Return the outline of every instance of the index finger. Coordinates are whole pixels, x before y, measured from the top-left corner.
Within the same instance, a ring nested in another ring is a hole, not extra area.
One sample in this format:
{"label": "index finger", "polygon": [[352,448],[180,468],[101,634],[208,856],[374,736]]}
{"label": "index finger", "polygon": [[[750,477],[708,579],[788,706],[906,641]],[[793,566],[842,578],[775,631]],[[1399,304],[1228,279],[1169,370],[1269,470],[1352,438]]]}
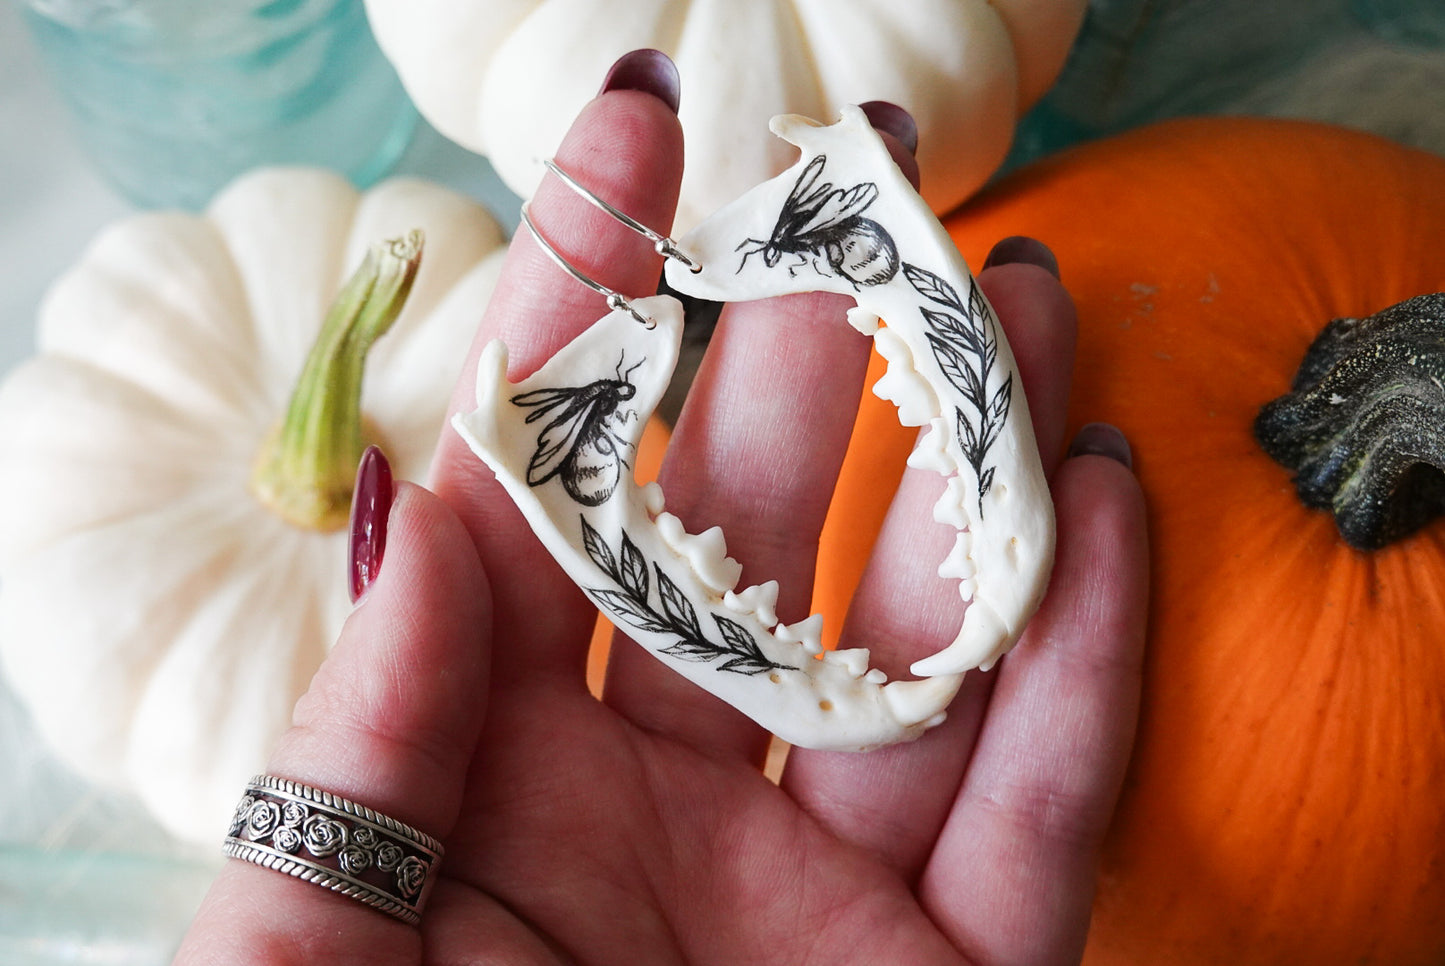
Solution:
{"label": "index finger", "polygon": [[[583,682],[586,650],[596,611],[547,554],[501,486],[456,433],[445,429],[432,468],[432,488],[453,506],[476,543],[484,564],[495,575],[494,596],[497,627],[527,629],[528,641],[501,640],[493,671],[499,682],[516,682],[525,676],[563,674]],[[640,90],[605,91],[584,108],[555,156],[558,165],[591,192],[657,230],[670,227],[682,171],[682,132],[670,103]],[[450,408],[453,413],[473,410],[476,361],[486,343],[499,338],[508,345],[509,381],[519,381],[609,311],[602,297],[566,274],[524,227],[514,237],[499,284],[480,323]],[[532,221],[554,249],[582,273],[631,298],[656,291],[662,258],[642,239],[549,173],[530,202]],[[536,608],[536,600],[548,600],[547,608]]]}

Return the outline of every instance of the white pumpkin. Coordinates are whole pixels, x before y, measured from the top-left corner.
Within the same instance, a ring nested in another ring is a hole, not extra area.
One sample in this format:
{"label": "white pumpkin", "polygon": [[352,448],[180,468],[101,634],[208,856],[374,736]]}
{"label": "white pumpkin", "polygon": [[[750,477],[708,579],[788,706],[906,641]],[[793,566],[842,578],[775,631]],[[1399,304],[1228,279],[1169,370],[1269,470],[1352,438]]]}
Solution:
{"label": "white pumpkin", "polygon": [[726,202],[785,169],[795,159],[785,144],[756,136],[774,115],[795,113],[831,121],[846,103],[889,100],[911,111],[919,126],[923,197],[939,213],[957,206],[992,174],[1007,153],[1017,119],[1054,82],[1082,22],[1087,0],[692,0],[365,0],[373,32],[423,115],[441,132],[466,148],[487,156],[504,182],[523,198],[531,195],[573,116],[596,91],[612,62],[630,50],[650,47],[665,51],[676,61],[683,81],[680,115],[686,135],[686,172],[674,231],[684,233]]}
{"label": "white pumpkin", "polygon": [[147,213],[108,228],[49,292],[41,309],[37,354],[0,385],[0,655],[11,685],[61,758],[90,779],[138,794],[167,828],[184,838],[213,843],[223,831],[245,780],[259,768],[349,611],[347,534],[298,528],[263,506],[247,488],[257,454],[283,413],[326,310],[372,243],[422,229],[426,249],[405,309],[369,358],[361,403],[369,438],[382,443],[399,477],[425,478],[460,363],[500,267],[504,236],[484,208],[450,191],[418,180],[391,180],[362,195],[336,175],[314,170],[272,168],[244,177],[221,194],[204,214]]}

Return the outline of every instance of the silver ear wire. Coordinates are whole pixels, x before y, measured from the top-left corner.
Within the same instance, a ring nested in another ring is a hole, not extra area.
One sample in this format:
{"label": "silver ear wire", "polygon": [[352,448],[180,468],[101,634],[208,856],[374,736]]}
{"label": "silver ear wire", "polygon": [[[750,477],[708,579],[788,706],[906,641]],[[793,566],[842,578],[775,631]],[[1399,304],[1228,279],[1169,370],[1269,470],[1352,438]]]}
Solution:
{"label": "silver ear wire", "polygon": [[545,166],[577,193],[633,231],[646,237],[653,242],[654,250],[661,255],[679,262],[695,274],[702,271],[701,264],[681,250],[674,240],[649,228],[608,203],[584,187],[550,158],[544,161]]}
{"label": "silver ear wire", "polygon": [[625,296],[587,276],[565,259],[540,232],[531,219],[528,208],[528,204],[524,203],[520,210],[521,220],[547,254],[564,270],[578,281],[605,297],[609,310],[625,310],[636,320],[649,329],[656,328],[656,322],[639,312]]}

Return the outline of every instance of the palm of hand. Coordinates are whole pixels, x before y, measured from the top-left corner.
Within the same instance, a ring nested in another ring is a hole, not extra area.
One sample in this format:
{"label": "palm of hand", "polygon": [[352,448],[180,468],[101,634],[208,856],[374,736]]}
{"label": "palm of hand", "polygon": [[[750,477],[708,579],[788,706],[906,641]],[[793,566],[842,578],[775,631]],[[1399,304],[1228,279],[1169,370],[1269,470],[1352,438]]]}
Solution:
{"label": "palm of hand", "polygon": [[[595,611],[545,554],[505,495],[455,435],[443,436],[429,492],[402,484],[391,509],[385,565],[301,704],[270,771],[326,788],[443,837],[448,851],[420,932],[309,885],[237,862],[216,882],[179,961],[219,962],[230,949],[249,962],[593,964],[1069,962],[1083,947],[1097,851],[1127,759],[1137,701],[1145,590],[1142,504],[1133,478],[1120,463],[1091,456],[1059,462],[1073,334],[1071,305],[1055,278],[1035,265],[1006,264],[979,278],[1009,332],[1055,497],[1060,538],[1051,590],[1022,643],[992,674],[969,674],[946,722],[915,742],[858,755],[793,750],[779,786],[760,774],[768,736],[631,644],[614,646],[603,700],[587,693],[584,665]],[[778,579],[783,620],[805,617],[817,538],[850,430],[869,345],[844,325],[832,297],[799,296],[731,307],[719,325],[675,433],[661,479],[670,507],[694,532],[720,524],[748,583]],[[841,646],[868,646],[891,677],[948,641],[959,623],[957,592],[932,572],[951,538],[929,520],[938,477],[909,471],[852,606]],[[593,101],[558,153],[564,168],[645,223],[667,224],[681,171],[677,120],[653,97],[624,90]],[[456,410],[470,409],[471,367],[487,338],[506,339],[515,381],[599,315],[595,294],[556,279],[556,269],[525,235],[515,243],[454,401]],[[551,242],[621,292],[650,291],[658,262],[613,222],[549,180],[533,202],[533,215]]]}

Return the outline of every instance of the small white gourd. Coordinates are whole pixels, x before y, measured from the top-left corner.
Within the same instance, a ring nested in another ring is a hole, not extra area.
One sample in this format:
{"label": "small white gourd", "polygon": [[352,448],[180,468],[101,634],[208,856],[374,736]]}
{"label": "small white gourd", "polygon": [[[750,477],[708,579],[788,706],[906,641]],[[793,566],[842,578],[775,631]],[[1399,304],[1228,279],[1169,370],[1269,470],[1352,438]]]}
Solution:
{"label": "small white gourd", "polygon": [[7,679],[60,759],[97,783],[139,795],[165,827],[183,838],[212,843],[223,833],[240,787],[260,767],[349,612],[345,528],[316,531],[289,524],[252,494],[253,465],[284,412],[328,307],[372,244],[422,229],[426,250],[404,309],[369,357],[361,402],[366,439],[382,443],[399,477],[425,479],[459,367],[500,267],[505,235],[485,209],[453,192],[416,179],[395,179],[360,194],[339,176],[311,169],[270,169],[247,175],[222,193],[203,215],[148,212],[108,228],[50,290],[40,312],[37,353],[0,384],[0,656]]}
{"label": "small white gourd", "polygon": [[1017,119],[1053,84],[1082,22],[1087,0],[790,0],[365,0],[373,32],[423,115],[449,139],[488,157],[502,179],[520,196],[530,198],[569,124],[617,58],[635,48],[657,48],[675,59],[684,83],[679,114],[686,134],[686,168],[674,231],[689,231],[706,215],[792,163],[787,145],[756,137],[780,113],[833,118],[845,104],[884,99],[906,108],[918,122],[924,197],[937,213],[955,208],[994,172],[1009,148]]}

